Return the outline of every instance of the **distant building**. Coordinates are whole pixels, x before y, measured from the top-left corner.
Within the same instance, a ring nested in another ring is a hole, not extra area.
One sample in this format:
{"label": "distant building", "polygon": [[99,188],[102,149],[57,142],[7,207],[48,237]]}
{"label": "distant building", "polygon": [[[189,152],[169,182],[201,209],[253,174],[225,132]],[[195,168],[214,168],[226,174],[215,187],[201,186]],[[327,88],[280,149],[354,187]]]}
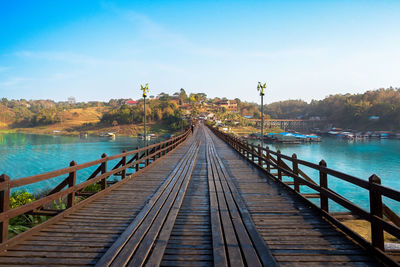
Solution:
{"label": "distant building", "polygon": [[173,99],[177,99],[175,100],[179,99],[180,94],[176,92],[176,93],[173,94],[171,98]]}
{"label": "distant building", "polygon": [[168,97],[169,97],[169,95],[163,92],[162,92],[155,97],[157,99],[162,99]]}
{"label": "distant building", "polygon": [[128,100],[124,103],[127,105],[132,106],[136,106],[138,103],[138,101],[134,100]]}
{"label": "distant building", "polygon": [[221,100],[216,103],[219,109],[222,110],[224,108],[229,111],[236,112],[237,112],[237,104],[236,100]]}
{"label": "distant building", "polygon": [[75,97],[69,97],[67,102],[70,104],[75,104],[76,102],[76,101]]}

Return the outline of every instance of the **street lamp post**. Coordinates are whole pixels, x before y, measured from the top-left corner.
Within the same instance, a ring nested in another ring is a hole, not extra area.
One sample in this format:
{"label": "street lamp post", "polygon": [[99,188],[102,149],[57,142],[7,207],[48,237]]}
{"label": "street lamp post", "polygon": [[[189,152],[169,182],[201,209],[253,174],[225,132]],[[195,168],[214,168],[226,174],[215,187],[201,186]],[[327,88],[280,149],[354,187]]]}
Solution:
{"label": "street lamp post", "polygon": [[263,102],[264,90],[266,87],[266,83],[262,84],[261,82],[258,82],[257,89],[260,93],[261,99],[261,146],[262,148],[264,144],[263,143],[264,134],[263,131],[264,121],[263,116],[264,118],[263,109]]}
{"label": "street lamp post", "polygon": [[144,141],[145,139],[144,143],[144,146],[147,146],[147,142],[146,127],[146,101],[147,93],[149,92],[149,88],[147,82],[145,86],[141,85],[141,90],[143,91],[144,105]]}

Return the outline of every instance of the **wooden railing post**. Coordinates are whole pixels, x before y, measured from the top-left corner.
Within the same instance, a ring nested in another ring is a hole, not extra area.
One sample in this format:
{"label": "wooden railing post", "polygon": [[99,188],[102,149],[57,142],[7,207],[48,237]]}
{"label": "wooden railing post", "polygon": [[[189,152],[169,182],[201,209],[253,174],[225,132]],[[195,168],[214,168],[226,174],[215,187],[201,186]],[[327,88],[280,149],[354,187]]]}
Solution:
{"label": "wooden railing post", "polygon": [[254,145],[251,145],[251,159],[254,164],[255,162],[255,155],[254,157],[255,152]]}
{"label": "wooden railing post", "polygon": [[[0,192],[0,213],[5,212],[9,210],[10,189],[9,184],[1,191]],[[0,232],[1,230],[0,237],[0,243],[6,242],[8,239],[8,231],[9,219],[5,217],[4,221],[0,222]],[[11,179],[6,174],[2,174],[0,177],[0,183],[5,182],[7,182]]]}
{"label": "wooden railing post", "polygon": [[260,144],[259,143],[257,147],[258,149],[258,164],[262,169],[263,167],[262,156],[262,152]]}
{"label": "wooden railing post", "polygon": [[152,156],[152,162],[154,162],[156,158],[156,152],[155,154],[156,150],[156,146],[154,146],[150,153],[155,155]]}
{"label": "wooden railing post", "polygon": [[269,148],[270,147],[266,146],[266,160],[267,168],[267,172],[270,173],[271,169],[270,162],[269,164],[270,158]]}
{"label": "wooden railing post", "polygon": [[[370,187],[369,191],[370,207],[370,212],[372,216],[376,216],[382,219],[383,215],[382,195],[375,189],[374,184],[381,185],[381,179],[374,174],[369,178]],[[384,233],[382,228],[376,223],[371,220],[371,225],[372,245],[375,247],[383,251],[384,251]]]}
{"label": "wooden railing post", "polygon": [[[140,152],[137,152],[136,155],[136,161],[138,161],[140,156]],[[139,166],[138,162],[135,166],[136,172],[140,171],[139,170]],[[140,149],[138,148],[140,147],[136,147],[136,150]]]}
{"label": "wooden railing post", "polygon": [[149,164],[149,160],[148,155],[149,155],[149,151],[148,147],[146,147],[145,154],[146,159],[145,162],[145,166],[146,168]]}
{"label": "wooden railing post", "polygon": [[[325,211],[325,212],[329,212],[329,207],[328,198],[325,194],[321,193],[320,196],[320,205],[321,209]],[[326,189],[328,189],[328,185],[327,174],[324,170],[323,172],[320,168],[319,172],[320,174],[320,187]],[[327,167],[326,161],[322,160],[319,162],[319,166],[322,167]]]}
{"label": "wooden railing post", "polygon": [[[76,171],[72,171],[74,172],[69,173],[68,180],[68,186],[69,188],[73,187],[76,183]],[[72,193],[68,194],[67,201],[67,208],[71,208],[74,204],[75,194],[75,192],[70,192]],[[74,161],[71,161],[70,164],[71,167],[76,165],[78,164]]]}
{"label": "wooden railing post", "polygon": [[[107,161],[106,161],[101,164],[101,174],[103,174],[107,172]],[[100,183],[101,184],[101,188],[103,191],[106,187],[106,178],[103,178]],[[103,158],[107,157],[107,156],[104,152],[101,156],[101,158]]]}
{"label": "wooden railing post", "polygon": [[282,168],[281,160],[282,162],[281,155],[281,151],[279,150],[277,150],[278,155],[277,156],[277,161],[278,169],[277,167],[278,173],[278,178],[281,182],[282,180],[282,172],[280,168],[281,166]]}
{"label": "wooden railing post", "polygon": [[[126,156],[123,156],[122,161],[122,166],[125,167],[126,165],[127,160]],[[125,168],[122,172],[121,180],[122,178],[123,180],[126,176],[126,170]],[[125,151],[124,149],[122,153],[126,153],[126,149]]]}
{"label": "wooden railing post", "polygon": [[[298,164],[297,159],[297,155],[294,153],[292,156],[292,165],[293,173],[297,176],[299,176]],[[299,183],[297,179],[293,178],[294,180],[294,189],[296,192],[300,192],[300,190]]]}

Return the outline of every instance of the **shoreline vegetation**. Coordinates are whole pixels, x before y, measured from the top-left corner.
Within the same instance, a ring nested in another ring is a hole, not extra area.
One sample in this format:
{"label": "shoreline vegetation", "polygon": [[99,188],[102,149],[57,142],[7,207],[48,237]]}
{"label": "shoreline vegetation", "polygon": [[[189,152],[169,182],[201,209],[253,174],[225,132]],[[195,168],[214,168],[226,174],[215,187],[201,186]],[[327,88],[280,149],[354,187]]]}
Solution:
{"label": "shoreline vegetation", "polygon": [[[79,135],[83,133],[91,135],[98,135],[103,132],[112,132],[118,135],[127,136],[136,136],[143,131],[143,99],[136,100],[128,99],[112,99],[107,102],[94,101],[77,103],[69,101],[35,100],[9,100],[3,97],[0,102],[0,133],[19,132],[23,133],[44,134]],[[264,119],[293,119],[320,120],[326,122],[327,127],[331,126],[361,130],[400,131],[400,88],[390,88],[371,91],[360,94],[343,94],[331,95],[322,100],[313,100],[309,103],[301,100],[290,100],[275,102],[264,106]],[[188,95],[183,88],[172,95],[161,93],[156,96],[150,96],[146,101],[146,116],[149,128],[148,132],[158,135],[177,132],[181,129],[187,127],[192,119],[200,117],[220,123],[229,128],[237,134],[246,134],[259,131],[255,121],[261,118],[260,107],[257,103],[244,102],[239,99],[229,100],[225,98],[209,98],[203,93],[192,93]],[[269,130],[273,132],[281,132],[280,128]]]}
{"label": "shoreline vegetation", "polygon": [[[28,230],[33,227],[42,223],[53,217],[51,216],[39,215],[23,214],[10,219],[8,227],[9,239]],[[9,208],[12,209],[28,204],[36,200],[44,197],[48,195],[51,190],[50,188],[45,188],[41,190],[34,193],[30,193],[25,190],[19,190],[11,192],[10,199]],[[61,211],[66,209],[67,205],[67,197],[64,197],[45,205],[44,208],[52,209]],[[88,186],[83,189],[82,192],[94,193],[101,191],[101,185],[97,183]],[[75,204],[87,198],[88,197],[82,196],[75,196],[74,202]]]}

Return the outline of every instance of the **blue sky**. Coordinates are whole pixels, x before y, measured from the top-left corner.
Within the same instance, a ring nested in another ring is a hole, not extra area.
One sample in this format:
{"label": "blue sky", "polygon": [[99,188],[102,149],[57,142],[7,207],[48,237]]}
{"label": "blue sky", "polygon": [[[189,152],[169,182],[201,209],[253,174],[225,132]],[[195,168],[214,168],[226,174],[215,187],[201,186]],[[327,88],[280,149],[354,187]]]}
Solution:
{"label": "blue sky", "polygon": [[0,97],[12,98],[65,100],[70,96],[75,96],[78,101],[103,100],[114,98],[140,98],[140,84],[149,83],[151,94],[163,92],[172,93],[184,87],[188,92],[204,92],[210,97],[223,96],[251,101],[259,101],[256,86],[259,80],[267,83],[266,103],[289,99],[320,99],[335,93],[356,93],[388,86],[400,87],[400,1],[232,1],[82,1],[0,0]]}

